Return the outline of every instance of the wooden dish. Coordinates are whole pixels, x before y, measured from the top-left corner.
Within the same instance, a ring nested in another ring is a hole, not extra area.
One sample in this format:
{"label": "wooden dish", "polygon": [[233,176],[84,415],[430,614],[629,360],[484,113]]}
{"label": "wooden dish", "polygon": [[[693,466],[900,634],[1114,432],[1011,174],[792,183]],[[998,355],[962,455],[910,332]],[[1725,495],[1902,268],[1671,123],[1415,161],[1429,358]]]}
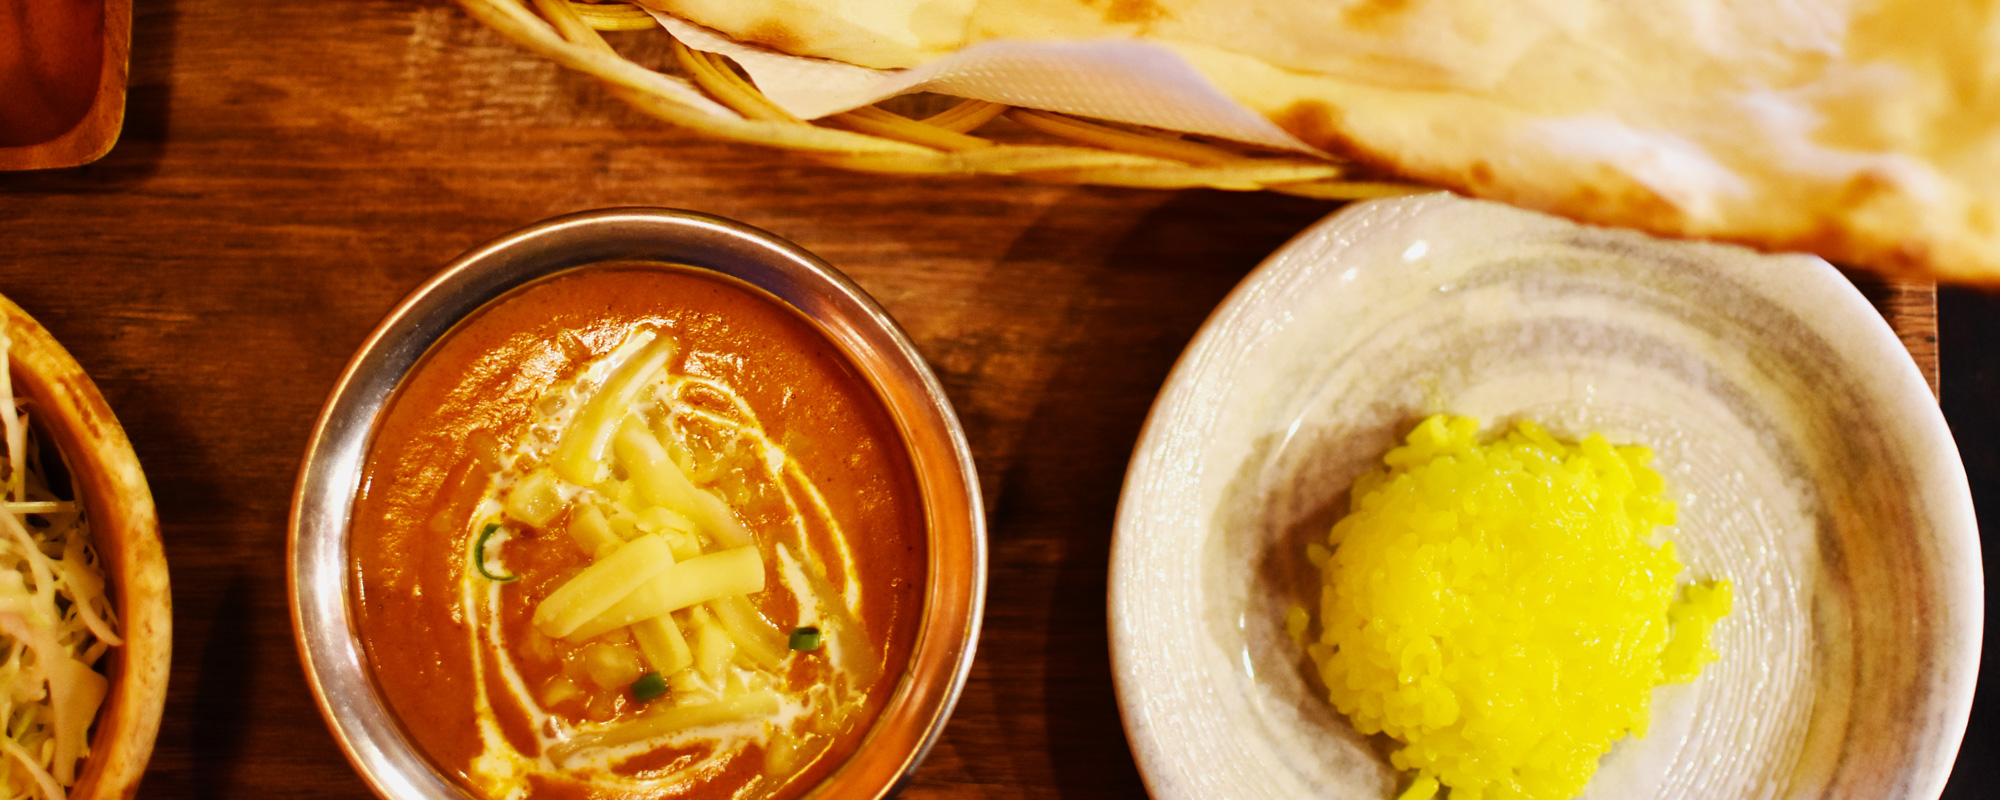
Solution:
{"label": "wooden dish", "polygon": [[71,167],[95,161],[111,149],[121,131],[125,106],[131,24],[131,0],[0,0],[0,171]]}
{"label": "wooden dish", "polygon": [[44,328],[8,299],[0,296],[0,321],[12,343],[9,362],[16,392],[30,400],[33,424],[65,455],[75,493],[86,505],[92,528],[92,540],[104,570],[126,644],[110,649],[105,665],[110,685],[83,768],[68,796],[73,800],[133,797],[144,772],[161,719],[169,673],[171,649],[171,604],[168,573],[151,494],[129,441],[97,388],[78,364]]}

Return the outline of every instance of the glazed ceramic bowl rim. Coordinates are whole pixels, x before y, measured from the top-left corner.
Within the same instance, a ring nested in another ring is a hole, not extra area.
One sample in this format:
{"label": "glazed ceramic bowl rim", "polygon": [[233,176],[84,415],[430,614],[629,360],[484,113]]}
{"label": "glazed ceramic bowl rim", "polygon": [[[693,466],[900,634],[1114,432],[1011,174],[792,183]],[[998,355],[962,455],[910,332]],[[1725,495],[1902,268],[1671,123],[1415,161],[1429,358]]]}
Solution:
{"label": "glazed ceramic bowl rim", "polygon": [[[1330,266],[1361,243],[1421,215],[1474,202],[1440,194],[1354,204],[1313,225],[1262,263],[1214,311],[1177,361],[1142,428],[1122,491],[1113,539],[1107,592],[1113,673],[1122,719],[1149,793],[1162,800],[1219,800],[1207,778],[1221,754],[1204,762],[1190,755],[1214,751],[1222,738],[1244,736],[1230,722],[1176,703],[1204,691],[1222,695],[1185,664],[1197,655],[1177,652],[1170,663],[1157,657],[1157,642],[1166,632],[1146,628],[1142,622],[1203,613],[1207,608],[1199,597],[1166,605],[1159,594],[1188,598],[1202,589],[1180,586],[1177,562],[1162,554],[1199,551],[1201,542],[1188,542],[1179,528],[1206,525],[1214,509],[1198,498],[1203,452],[1211,446],[1224,401],[1257,402],[1228,394],[1237,370],[1259,338],[1291,324],[1292,299],[1306,295],[1305,286],[1351,278],[1359,263]],[[1941,645],[1938,703],[1937,747],[1910,765],[1915,777],[1910,797],[1936,796],[1948,775],[1967,717],[1979,659],[1982,582],[1977,529],[1962,464],[1934,397],[1905,349],[1880,315],[1843,275],[1817,258],[1793,256],[1799,268],[1784,271],[1795,283],[1761,289],[1788,297],[1787,307],[1812,309],[1821,319],[1842,323],[1842,354],[1860,364],[1879,366],[1886,381],[1872,389],[1895,409],[1904,409],[1911,443],[1924,449],[1911,458],[1934,483],[1918,481],[1938,520],[1940,592],[1954,603],[1946,644]],[[1401,261],[1420,258],[1424,248],[1412,245]],[[1451,234],[1432,231],[1430,249]],[[1401,251],[1401,239],[1383,251]]]}
{"label": "glazed ceramic bowl rim", "polygon": [[713,273],[748,284],[794,310],[834,344],[871,386],[905,439],[928,523],[929,565],[924,609],[910,663],[860,749],[813,791],[837,788],[847,796],[881,797],[898,788],[937,739],[969,672],[981,620],[986,572],[985,521],[969,445],[941,386],[899,327],[864,291],[824,261],[768,232],[711,215],[668,209],[624,208],[563,215],[505,235],[461,256],[408,296],[377,326],[351,360],[322,409],[301,464],[289,525],[287,571],[295,637],[308,683],[331,731],[361,776],[383,797],[415,800],[471,797],[420,753],[381,697],[355,626],[350,581],[349,516],[374,429],[395,390],[428,349],[468,315],[518,287],[565,271],[613,261],[642,261]]}

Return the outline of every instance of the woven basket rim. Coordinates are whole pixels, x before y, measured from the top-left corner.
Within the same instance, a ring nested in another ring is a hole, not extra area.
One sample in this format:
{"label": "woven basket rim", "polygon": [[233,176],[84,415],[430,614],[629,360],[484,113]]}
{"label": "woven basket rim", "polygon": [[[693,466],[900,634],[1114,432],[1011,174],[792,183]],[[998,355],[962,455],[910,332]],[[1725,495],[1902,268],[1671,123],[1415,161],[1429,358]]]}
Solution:
{"label": "woven basket rim", "polygon": [[[642,112],[704,136],[791,152],[819,163],[862,172],[917,175],[1001,175],[1058,183],[1169,189],[1200,187],[1244,191],[1264,190],[1325,199],[1360,199],[1425,191],[1427,187],[1371,176],[1355,165],[1327,157],[1264,151],[1251,145],[1195,140],[1176,132],[1109,124],[1072,115],[966,99],[941,113],[918,119],[891,112],[878,103],[811,121],[794,117],[768,98],[724,56],[695,49],[676,38],[645,9],[625,0],[458,0],[473,18],[530,51],[602,81],[614,95]],[[654,30],[670,39],[674,60],[687,77],[648,69],[616,51],[600,32]],[[1047,143],[1003,142],[974,134],[1001,116]]]}

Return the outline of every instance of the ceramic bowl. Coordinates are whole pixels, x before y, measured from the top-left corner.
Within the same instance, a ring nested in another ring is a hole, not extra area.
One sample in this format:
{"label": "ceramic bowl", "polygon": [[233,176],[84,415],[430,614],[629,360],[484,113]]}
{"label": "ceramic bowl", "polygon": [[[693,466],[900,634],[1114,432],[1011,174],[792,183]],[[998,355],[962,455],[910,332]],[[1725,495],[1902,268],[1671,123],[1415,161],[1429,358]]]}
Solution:
{"label": "ceramic bowl", "polygon": [[927,522],[928,570],[924,607],[911,660],[856,753],[807,796],[885,797],[907,779],[940,733],[969,671],[977,637],[985,586],[985,526],[969,445],[942,388],[894,321],[858,287],[830,265],[768,232],[709,215],[662,209],[615,209],[558,217],[505,236],[463,255],[393,309],[356,353],[330,396],[310,439],[293,502],[288,571],[295,628],[307,678],[330,727],[353,764],[378,794],[388,798],[459,798],[471,796],[416,749],[377,690],[356,628],[348,520],[373,431],[397,386],[426,350],[463,318],[517,287],[564,271],[606,262],[656,261],[745,283],[795,312],[823,335],[877,393],[905,441]]}
{"label": "ceramic bowl", "polygon": [[151,755],[164,705],[170,666],[172,609],[167,565],[159,533],[152,497],[131,444],[98,389],[68,352],[35,320],[8,299],[0,296],[0,322],[11,342],[8,363],[15,393],[27,400],[31,420],[64,456],[76,495],[85,503],[95,549],[104,572],[125,644],[109,650],[100,666],[109,677],[109,692],[99,713],[88,756],[68,796],[74,800],[132,797]]}
{"label": "ceramic bowl", "polygon": [[1135,450],[1119,508],[1110,576],[1110,623],[1118,698],[1140,770],[1155,798],[1392,798],[1408,780],[1386,764],[1387,742],[1360,736],[1327,702],[1309,661],[1285,635],[1281,618],[1293,605],[1317,609],[1317,576],[1303,554],[1345,510],[1348,485],[1423,417],[1442,411],[1481,418],[1489,432],[1526,418],[1572,439],[1594,432],[1651,447],[1680,514],[1671,534],[1690,579],[1734,581],[1736,607],[1713,631],[1721,657],[1692,683],[1655,689],[1650,733],[1613,746],[1584,798],[1937,797],[1954,761],[1974,688],[1982,627],[1982,579],[1976,527],[1963,467],[1935,400],[1898,338],[1854,287],[1824,261],[1582,226],[1493,204],[1433,195],[1353,205],[1299,236],[1248,277],[1200,331],[1167,381]]}

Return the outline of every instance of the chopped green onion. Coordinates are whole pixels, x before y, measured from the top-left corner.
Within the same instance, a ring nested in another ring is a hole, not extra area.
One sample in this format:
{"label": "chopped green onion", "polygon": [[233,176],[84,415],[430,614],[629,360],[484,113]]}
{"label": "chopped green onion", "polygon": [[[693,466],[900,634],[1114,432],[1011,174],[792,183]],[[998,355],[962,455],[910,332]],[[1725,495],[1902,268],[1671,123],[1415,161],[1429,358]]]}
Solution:
{"label": "chopped green onion", "polygon": [[519,575],[496,575],[489,571],[486,566],[485,549],[490,538],[502,527],[496,523],[490,523],[484,527],[477,540],[473,560],[474,566],[481,575],[489,580],[502,583],[515,581],[519,579]]}
{"label": "chopped green onion", "polygon": [[820,630],[814,627],[801,627],[794,630],[790,635],[789,644],[791,650],[798,651],[814,651],[819,649],[822,643],[822,635]]}
{"label": "chopped green onion", "polygon": [[650,701],[661,696],[667,692],[668,687],[666,682],[659,672],[653,671],[647,673],[632,683],[630,688],[635,699],[642,702]]}

